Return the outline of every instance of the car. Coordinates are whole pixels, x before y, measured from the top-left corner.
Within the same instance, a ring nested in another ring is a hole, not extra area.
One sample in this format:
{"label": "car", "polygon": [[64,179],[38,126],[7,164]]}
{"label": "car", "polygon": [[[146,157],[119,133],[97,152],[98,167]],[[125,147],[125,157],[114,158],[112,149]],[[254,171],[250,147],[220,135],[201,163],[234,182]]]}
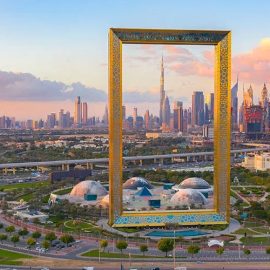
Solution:
{"label": "car", "polygon": [[50,270],[50,269],[46,267],[42,267],[44,268],[41,268],[41,270]]}
{"label": "car", "polygon": [[82,270],[94,270],[94,267],[83,267]]}
{"label": "car", "polygon": [[154,268],[151,269],[153,270],[162,270],[158,267],[154,267]]}

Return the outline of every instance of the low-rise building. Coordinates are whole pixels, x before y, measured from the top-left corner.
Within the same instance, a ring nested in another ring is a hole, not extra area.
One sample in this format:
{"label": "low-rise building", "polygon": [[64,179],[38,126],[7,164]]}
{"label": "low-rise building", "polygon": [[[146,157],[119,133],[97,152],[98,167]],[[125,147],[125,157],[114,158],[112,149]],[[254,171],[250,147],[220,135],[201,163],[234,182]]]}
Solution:
{"label": "low-rise building", "polygon": [[265,171],[270,170],[270,153],[264,153],[262,154],[250,154],[246,155],[244,160],[242,164],[242,166],[248,169],[253,170]]}

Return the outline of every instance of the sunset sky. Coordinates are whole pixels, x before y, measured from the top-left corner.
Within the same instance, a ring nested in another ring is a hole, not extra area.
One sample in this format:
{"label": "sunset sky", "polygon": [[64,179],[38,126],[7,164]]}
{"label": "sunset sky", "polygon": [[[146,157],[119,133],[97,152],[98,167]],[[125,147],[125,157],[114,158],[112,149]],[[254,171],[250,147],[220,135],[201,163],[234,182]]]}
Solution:
{"label": "sunset sky", "polygon": [[[34,0],[0,0],[0,115],[7,115],[22,119],[46,117],[49,112],[57,112],[62,108],[70,110],[73,115],[73,100],[76,95],[89,102],[90,114],[102,115],[106,101],[108,76],[107,70],[108,56],[108,31],[109,27],[138,28],[205,29],[211,30],[232,30],[232,54],[233,71],[232,78],[234,83],[238,73],[241,90],[244,83],[247,88],[252,83],[256,102],[264,81],[270,89],[270,22],[268,16],[270,9],[269,1],[210,1],[184,1],[138,0],[134,1],[106,0],[57,0],[38,1]],[[165,63],[165,88],[171,101],[182,100],[188,105],[193,90],[213,91],[213,48],[208,46],[165,46],[125,45],[123,51],[123,90],[126,94],[125,102],[129,107],[138,106],[141,115],[147,106],[156,114],[158,98],[160,66],[160,59],[163,54]]]}

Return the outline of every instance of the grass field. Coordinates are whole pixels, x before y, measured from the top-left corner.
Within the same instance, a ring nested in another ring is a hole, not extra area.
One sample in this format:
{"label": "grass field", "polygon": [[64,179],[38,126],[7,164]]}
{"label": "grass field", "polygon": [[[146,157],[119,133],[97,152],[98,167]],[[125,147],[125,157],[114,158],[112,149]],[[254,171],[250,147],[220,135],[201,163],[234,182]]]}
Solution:
{"label": "grass field", "polygon": [[270,246],[270,238],[266,237],[243,237],[239,240],[241,240],[243,244],[248,245],[266,245]]}
{"label": "grass field", "polygon": [[[100,257],[105,258],[129,258],[129,254],[123,252],[122,254],[120,253],[114,253],[102,252],[101,250],[100,255]],[[87,252],[82,254],[82,256],[87,257],[99,257],[99,251],[97,250],[91,250]],[[135,258],[162,258],[157,256],[138,255],[133,255],[130,257]]]}
{"label": "grass field", "polygon": [[23,263],[19,260],[22,259],[28,259],[33,258],[32,256],[20,253],[18,253],[2,249],[0,249],[0,264],[5,265],[20,265]]}
{"label": "grass field", "polygon": [[64,195],[70,193],[72,189],[72,187],[67,188],[63,189],[62,189],[55,192],[53,192],[53,194],[60,195]]}
{"label": "grass field", "polygon": [[100,231],[100,229],[92,224],[87,222],[84,222],[74,223],[73,220],[69,220],[64,223],[65,228],[69,230],[70,231],[75,231],[75,232],[79,230],[81,231],[88,232],[95,232],[99,233]]}
{"label": "grass field", "polygon": [[49,181],[47,180],[43,181],[36,182],[30,183],[31,182],[22,183],[16,183],[4,185],[0,185],[0,188],[4,190],[5,191],[13,189],[26,188],[34,188],[38,187],[47,186],[49,185]]}
{"label": "grass field", "polygon": [[132,228],[117,228],[117,230],[122,232],[129,233],[134,233],[142,231],[140,230],[142,229]]}
{"label": "grass field", "polygon": [[259,232],[257,233],[253,231],[249,230],[249,228],[240,228],[240,229],[234,232],[234,234],[240,234],[244,235],[246,232],[247,236],[250,235],[259,235],[260,233]]}

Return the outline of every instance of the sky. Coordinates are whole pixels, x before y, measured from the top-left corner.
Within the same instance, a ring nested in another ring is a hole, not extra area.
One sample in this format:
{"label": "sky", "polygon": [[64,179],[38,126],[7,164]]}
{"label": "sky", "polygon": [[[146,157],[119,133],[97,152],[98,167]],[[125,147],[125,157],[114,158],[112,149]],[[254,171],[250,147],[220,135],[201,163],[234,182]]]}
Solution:
{"label": "sky", "polygon": [[[76,95],[89,102],[91,114],[102,115],[106,101],[108,85],[108,31],[110,27],[129,28],[149,28],[227,30],[232,30],[232,56],[233,70],[232,79],[234,83],[238,74],[241,87],[244,83],[247,88],[251,83],[257,96],[265,81],[270,89],[270,22],[268,16],[270,12],[270,2],[266,0],[257,1],[245,0],[208,1],[150,0],[106,0],[48,0],[44,1],[30,0],[0,0],[0,113],[22,119],[45,117],[47,113],[57,112],[62,108],[73,112],[73,100]],[[147,104],[155,111],[158,97],[160,66],[160,58],[163,53],[165,62],[165,88],[171,100],[182,99],[190,103],[190,93],[195,90],[213,91],[213,79],[211,73],[212,59],[211,48],[205,47],[200,49],[184,47],[171,49],[167,47],[153,48],[140,45],[131,45],[123,50],[124,58],[123,87],[125,102],[130,107],[137,106],[141,115]]]}

